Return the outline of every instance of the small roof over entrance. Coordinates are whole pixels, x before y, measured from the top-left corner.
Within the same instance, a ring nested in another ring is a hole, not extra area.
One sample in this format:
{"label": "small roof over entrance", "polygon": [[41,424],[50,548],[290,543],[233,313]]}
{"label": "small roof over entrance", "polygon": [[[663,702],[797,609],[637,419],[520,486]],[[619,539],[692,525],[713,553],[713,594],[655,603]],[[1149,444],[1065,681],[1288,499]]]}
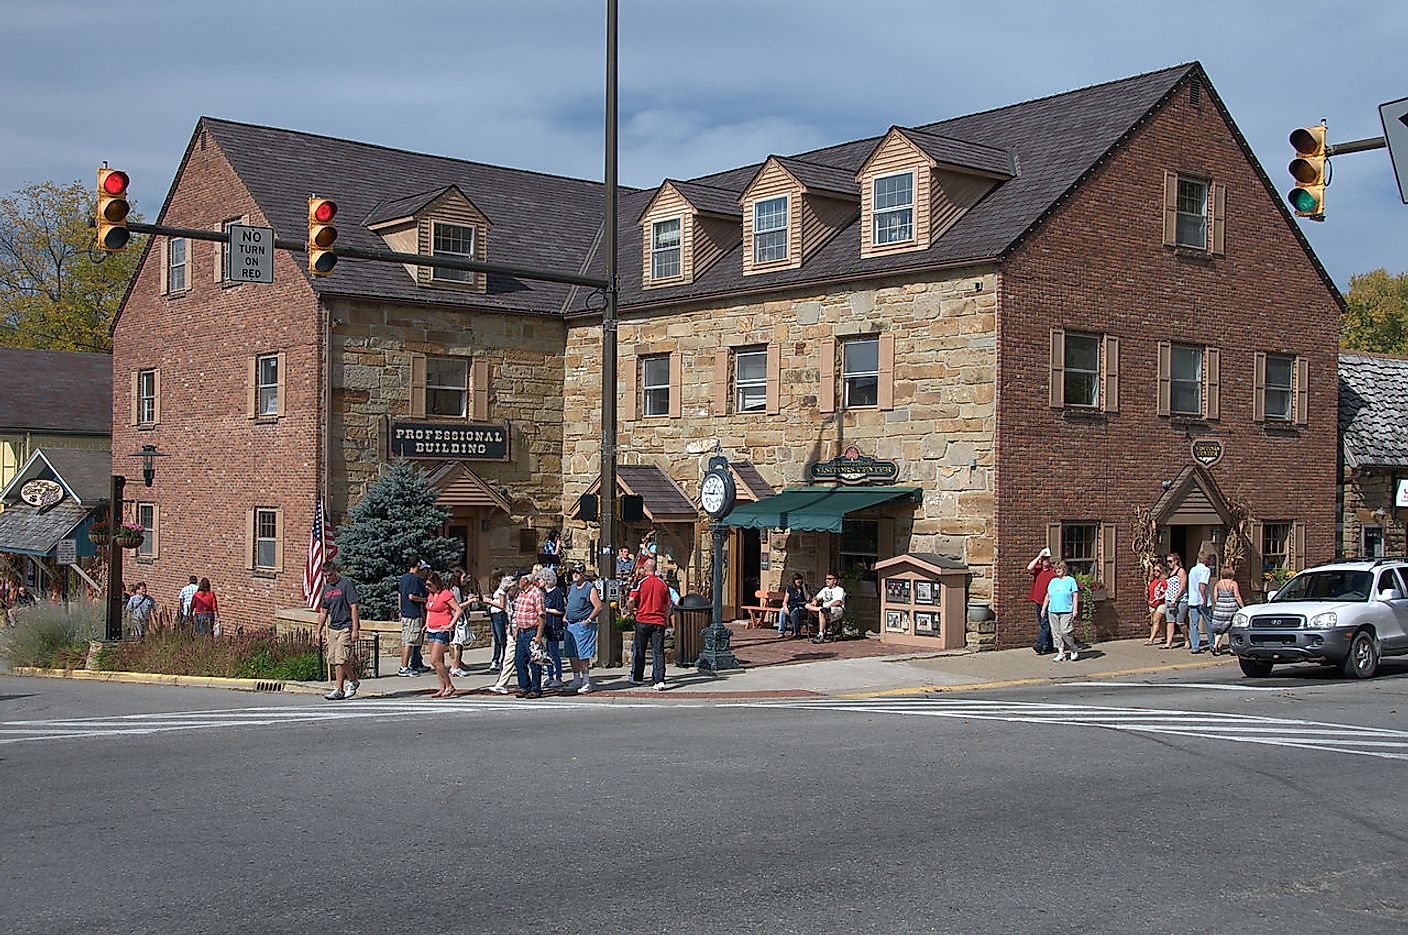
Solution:
{"label": "small roof over entrance", "polygon": [[794,487],[756,502],[737,506],[723,520],[728,526],[763,529],[788,529],[804,531],[840,532],[845,515],[893,501],[920,502],[923,495],[919,487],[850,487]]}
{"label": "small roof over entrance", "polygon": [[[111,468],[111,454],[105,450],[38,449],[0,493],[5,509],[0,514],[0,551],[42,557],[52,555],[59,540],[76,537],[78,555],[93,555],[95,550],[83,534],[97,507],[104,505],[107,499],[107,483]],[[37,506],[21,498],[21,490],[31,481],[53,482],[56,499],[45,506]]]}
{"label": "small roof over entrance", "polygon": [[511,513],[508,502],[482,479],[477,476],[464,462],[454,461],[438,468],[429,475],[430,486],[438,492],[437,505],[444,507],[473,507],[496,508],[506,513]]}
{"label": "small roof over entrance", "polygon": [[[617,468],[617,488],[621,492],[642,497],[644,513],[651,522],[693,522],[698,518],[699,512],[694,503],[665,471],[653,465],[633,465],[619,464]],[[584,496],[595,494],[600,490],[600,475],[585,492]]]}
{"label": "small roof over entrance", "polygon": [[1159,525],[1216,525],[1231,526],[1236,523],[1230,505],[1209,472],[1199,464],[1191,464],[1184,467],[1152,508],[1153,517]]}

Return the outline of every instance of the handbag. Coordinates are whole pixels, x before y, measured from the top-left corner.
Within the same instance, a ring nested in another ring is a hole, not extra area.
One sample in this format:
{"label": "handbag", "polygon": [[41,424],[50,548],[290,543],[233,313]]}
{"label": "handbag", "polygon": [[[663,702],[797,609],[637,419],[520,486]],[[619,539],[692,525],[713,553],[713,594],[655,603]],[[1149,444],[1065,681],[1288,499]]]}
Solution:
{"label": "handbag", "polygon": [[529,649],[530,664],[542,666],[547,665],[552,661],[544,642],[540,638],[535,638],[531,641]]}

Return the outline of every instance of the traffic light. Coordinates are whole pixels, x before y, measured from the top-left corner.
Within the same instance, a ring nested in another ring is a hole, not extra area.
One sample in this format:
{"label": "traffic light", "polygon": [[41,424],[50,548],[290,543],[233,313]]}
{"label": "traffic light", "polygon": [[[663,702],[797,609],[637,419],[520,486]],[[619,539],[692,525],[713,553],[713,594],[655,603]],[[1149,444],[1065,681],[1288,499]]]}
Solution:
{"label": "traffic light", "polygon": [[645,519],[643,497],[639,495],[621,494],[619,501],[619,517],[624,522],[639,522]]}
{"label": "traffic light", "polygon": [[130,179],[125,172],[104,167],[98,169],[98,188],[96,212],[97,242],[100,249],[107,253],[116,253],[124,249],[130,240],[130,233],[127,227],[127,218],[131,208],[126,195]]}
{"label": "traffic light", "polygon": [[1287,167],[1298,184],[1287,194],[1297,216],[1323,220],[1324,210],[1324,191],[1327,179],[1326,126],[1322,123],[1311,127],[1297,129],[1291,133],[1289,139],[1298,154]]}
{"label": "traffic light", "polygon": [[332,272],[337,262],[337,256],[333,249],[337,236],[337,231],[332,222],[338,210],[334,201],[314,196],[308,199],[308,242],[307,246],[309,270],[315,276],[326,276]]}

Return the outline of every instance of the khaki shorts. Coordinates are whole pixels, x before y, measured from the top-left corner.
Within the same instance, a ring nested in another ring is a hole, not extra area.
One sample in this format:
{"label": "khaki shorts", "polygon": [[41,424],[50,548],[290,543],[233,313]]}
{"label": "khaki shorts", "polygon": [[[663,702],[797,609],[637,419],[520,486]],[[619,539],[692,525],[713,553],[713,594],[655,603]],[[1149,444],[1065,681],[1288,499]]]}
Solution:
{"label": "khaki shorts", "polygon": [[420,646],[424,644],[425,622],[421,617],[410,618],[400,617],[402,646]]}
{"label": "khaki shorts", "polygon": [[328,628],[327,633],[327,646],[326,653],[328,665],[340,665],[348,663],[351,658],[351,629],[336,629]]}

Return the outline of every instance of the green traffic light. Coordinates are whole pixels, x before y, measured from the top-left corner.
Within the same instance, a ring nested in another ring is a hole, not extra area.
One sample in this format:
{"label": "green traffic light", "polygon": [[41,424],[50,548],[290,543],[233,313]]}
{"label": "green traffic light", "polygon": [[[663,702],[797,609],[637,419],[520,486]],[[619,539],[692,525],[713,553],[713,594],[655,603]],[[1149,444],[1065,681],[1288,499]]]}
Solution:
{"label": "green traffic light", "polygon": [[1317,199],[1312,193],[1302,188],[1297,188],[1292,190],[1289,196],[1290,202],[1297,211],[1304,212],[1310,212],[1315,210],[1317,206]]}

